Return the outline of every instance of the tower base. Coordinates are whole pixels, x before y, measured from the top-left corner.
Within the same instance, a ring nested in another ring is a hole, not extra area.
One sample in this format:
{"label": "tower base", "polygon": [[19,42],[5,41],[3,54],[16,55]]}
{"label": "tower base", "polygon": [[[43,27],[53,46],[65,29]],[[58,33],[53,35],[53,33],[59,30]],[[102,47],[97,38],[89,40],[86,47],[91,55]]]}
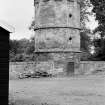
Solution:
{"label": "tower base", "polygon": [[79,74],[79,71],[80,67],[79,69],[80,60],[80,56],[81,52],[58,52],[60,53],[56,52],[39,52],[35,53],[37,55],[36,62],[36,70],[41,70],[46,71],[51,74],[54,75],[59,76],[57,75],[67,76],[71,76],[77,74]]}

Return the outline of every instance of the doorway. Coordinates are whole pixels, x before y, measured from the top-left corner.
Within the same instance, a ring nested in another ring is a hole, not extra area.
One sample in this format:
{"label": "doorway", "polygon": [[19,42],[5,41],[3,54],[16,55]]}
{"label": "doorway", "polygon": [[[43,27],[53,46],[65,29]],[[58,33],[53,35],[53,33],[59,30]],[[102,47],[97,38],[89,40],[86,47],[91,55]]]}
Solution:
{"label": "doorway", "polygon": [[70,76],[74,75],[74,62],[68,62],[67,65],[67,72],[66,70],[67,76]]}

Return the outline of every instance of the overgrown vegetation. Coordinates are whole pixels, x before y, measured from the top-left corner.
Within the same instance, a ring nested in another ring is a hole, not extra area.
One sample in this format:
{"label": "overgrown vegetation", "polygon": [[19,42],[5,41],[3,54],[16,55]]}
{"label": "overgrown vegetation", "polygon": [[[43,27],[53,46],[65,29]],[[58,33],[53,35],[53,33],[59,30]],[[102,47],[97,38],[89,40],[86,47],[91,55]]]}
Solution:
{"label": "overgrown vegetation", "polygon": [[50,56],[49,55],[45,53],[41,54],[35,54],[34,51],[35,49],[34,46],[35,48],[34,43],[35,45],[34,37],[29,38],[31,39],[27,39],[15,40],[10,40],[10,44],[9,55],[9,61],[12,62],[16,62],[29,61],[33,61],[38,60],[42,61],[45,60],[50,59]]}
{"label": "overgrown vegetation", "polygon": [[100,37],[99,38],[95,38],[93,42],[94,42],[95,50],[96,52],[94,56],[95,60],[105,60],[105,0],[90,0],[93,6],[92,12],[95,14],[96,19],[98,22],[98,27],[94,30],[94,34],[97,33],[99,33]]}
{"label": "overgrown vegetation", "polygon": [[10,61],[25,61],[32,60],[33,62],[34,58],[34,53],[33,55],[34,49],[34,41],[32,37],[31,40],[24,39],[18,40],[10,40],[10,50],[9,51]]}

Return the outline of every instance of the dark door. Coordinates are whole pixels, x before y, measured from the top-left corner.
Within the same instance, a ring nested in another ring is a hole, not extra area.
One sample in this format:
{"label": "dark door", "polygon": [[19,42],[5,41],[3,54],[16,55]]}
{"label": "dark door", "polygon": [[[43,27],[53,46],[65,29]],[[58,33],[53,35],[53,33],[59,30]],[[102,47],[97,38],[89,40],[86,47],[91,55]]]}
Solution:
{"label": "dark door", "polygon": [[74,73],[74,62],[68,62],[67,65],[67,76],[72,76]]}

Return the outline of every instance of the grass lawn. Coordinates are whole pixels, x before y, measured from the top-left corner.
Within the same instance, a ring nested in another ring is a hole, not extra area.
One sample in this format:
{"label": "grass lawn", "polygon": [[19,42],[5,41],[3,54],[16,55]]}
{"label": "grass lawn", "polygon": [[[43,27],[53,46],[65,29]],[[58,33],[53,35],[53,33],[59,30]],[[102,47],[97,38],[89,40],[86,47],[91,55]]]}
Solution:
{"label": "grass lawn", "polygon": [[105,105],[105,75],[100,75],[96,76],[83,76],[79,77],[57,78],[49,78],[31,79],[14,80],[10,80],[9,83],[9,96],[10,102],[14,102],[15,104],[13,105]]}

